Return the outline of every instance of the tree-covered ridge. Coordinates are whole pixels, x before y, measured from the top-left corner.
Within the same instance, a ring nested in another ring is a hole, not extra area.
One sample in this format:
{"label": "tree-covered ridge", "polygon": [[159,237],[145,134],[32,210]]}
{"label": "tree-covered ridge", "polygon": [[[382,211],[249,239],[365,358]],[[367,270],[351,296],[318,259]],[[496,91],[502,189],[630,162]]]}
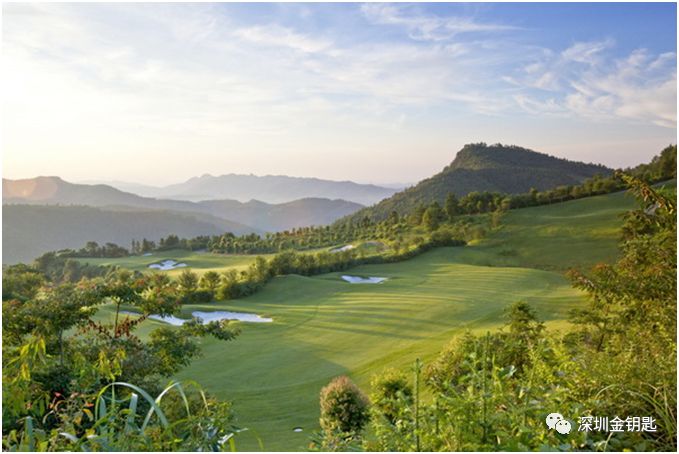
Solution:
{"label": "tree-covered ridge", "polygon": [[[383,220],[395,212],[402,215],[423,209],[434,203],[443,205],[450,196],[466,200],[468,206],[463,212],[480,211],[492,211],[506,199],[513,200],[513,207],[531,206],[536,204],[535,198],[540,194],[538,204],[562,201],[589,195],[605,193],[622,187],[611,178],[612,170],[600,165],[582,163],[554,157],[515,146],[493,145],[480,144],[467,144],[457,155],[454,161],[441,172],[373,206],[365,208],[336,222],[338,223],[353,222],[365,219]],[[650,163],[640,165],[627,171],[649,182],[676,177],[676,145],[669,145]],[[483,204],[476,206],[480,198]]]}
{"label": "tree-covered ridge", "polygon": [[[511,194],[483,191],[475,191],[458,198],[452,193],[448,193],[443,203],[419,204],[403,215],[394,210],[384,219],[373,219],[367,216],[359,218],[352,216],[338,221],[331,225],[301,227],[263,235],[254,233],[239,235],[229,232],[218,235],[202,235],[187,239],[172,233],[156,242],[145,238],[133,241],[130,250],[111,247],[104,250],[115,250],[115,255],[105,251],[100,257],[109,257],[173,249],[206,250],[216,253],[237,254],[253,254],[274,253],[287,250],[304,250],[330,247],[357,241],[371,241],[378,240],[397,250],[415,236],[424,236],[444,225],[454,225],[456,237],[468,241],[483,236],[483,227],[468,216],[491,213],[494,218],[511,209],[540,206],[620,191],[626,187],[623,181],[613,175],[605,176],[596,175],[576,185],[563,185],[540,192],[534,188],[523,194]],[[648,164],[642,164],[626,171],[650,184],[676,178],[676,146],[668,146]],[[87,247],[79,250],[63,250],[58,253],[61,257],[96,257]]]}
{"label": "tree-covered ridge", "polygon": [[382,219],[394,210],[401,214],[409,212],[420,204],[428,204],[435,201],[442,204],[449,193],[460,197],[472,192],[494,192],[506,194],[515,194],[528,192],[532,188],[542,191],[563,185],[575,185],[598,174],[603,175],[611,174],[611,170],[601,165],[588,164],[557,158],[516,146],[506,146],[499,144],[489,146],[483,143],[465,145],[457,154],[453,162],[437,174],[368,208],[361,210],[349,217],[355,219],[367,216],[373,219]]}

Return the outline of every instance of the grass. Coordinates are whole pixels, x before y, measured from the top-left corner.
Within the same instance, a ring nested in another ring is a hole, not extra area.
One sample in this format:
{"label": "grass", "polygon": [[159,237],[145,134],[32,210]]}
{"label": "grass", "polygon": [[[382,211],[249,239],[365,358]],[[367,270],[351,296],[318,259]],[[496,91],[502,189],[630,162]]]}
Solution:
{"label": "grass", "polygon": [[[271,324],[241,324],[244,333],[233,343],[225,343],[208,339],[203,340],[203,356],[180,374],[179,379],[194,379],[216,396],[233,401],[240,423],[251,430],[237,441],[239,449],[258,449],[255,435],[260,436],[265,450],[295,450],[305,448],[309,432],[318,426],[318,395],[321,388],[337,375],[348,374],[366,389],[371,375],[390,366],[406,367],[418,357],[429,360],[451,339],[468,329],[483,331],[498,328],[507,305],[521,299],[533,304],[542,316],[560,326],[567,311],[582,301],[580,293],[573,289],[563,277],[555,273],[521,268],[491,268],[467,265],[457,260],[458,248],[440,248],[406,262],[381,265],[367,265],[353,269],[349,274],[389,277],[388,282],[376,285],[352,285],[341,280],[341,273],[332,273],[310,278],[293,275],[277,278],[262,291],[251,297],[240,300],[184,307],[184,316],[195,310],[228,310],[250,312],[275,319]],[[303,426],[306,432],[293,433],[294,426]],[[146,329],[159,323],[150,321],[144,323]]]}
{"label": "grass", "polygon": [[[165,251],[154,252],[152,256],[132,256],[120,258],[79,258],[77,260],[83,263],[88,263],[96,265],[114,265],[132,270],[141,271],[152,271],[147,267],[151,264],[162,262],[163,260],[172,259],[186,264],[194,271],[199,274],[212,270],[220,272],[230,268],[241,269],[247,268],[255,259],[256,255],[238,255],[218,254],[206,252],[196,252],[185,250],[169,250]],[[166,272],[171,276],[179,275],[185,267]],[[269,256],[263,254],[264,258]]]}
{"label": "grass", "polygon": [[[505,215],[500,228],[490,233],[487,238],[467,247],[436,249],[406,262],[358,267],[343,273],[331,273],[314,277],[286,276],[276,278],[259,293],[245,299],[183,307],[185,317],[195,310],[228,310],[254,313],[275,319],[271,324],[241,324],[242,334],[236,341],[227,343],[206,339],[202,341],[203,356],[181,372],[177,378],[196,380],[215,396],[232,401],[240,424],[250,429],[236,439],[238,450],[298,450],[306,448],[310,432],[318,430],[318,396],[321,388],[337,375],[347,374],[368,392],[370,377],[389,367],[407,368],[419,357],[426,363],[450,341],[467,330],[483,332],[501,327],[506,306],[520,300],[527,301],[552,328],[569,329],[566,320],[568,310],[584,303],[583,294],[572,288],[561,271],[572,266],[586,268],[599,261],[612,261],[615,257],[621,213],[634,205],[632,200],[619,193],[559,204],[511,211]],[[341,280],[341,274],[389,277],[385,283],[376,285],[352,285]],[[142,327],[143,333],[161,324],[148,320]],[[291,430],[298,425],[305,431],[297,434]],[[171,258],[194,259],[173,254]],[[206,260],[204,266],[218,266]],[[109,308],[101,316],[111,316]],[[158,260],[159,256],[144,258]]]}
{"label": "grass", "polygon": [[511,210],[503,216],[500,227],[475,244],[471,254],[463,253],[459,259],[478,265],[495,266],[519,266],[561,272],[574,267],[588,269],[599,262],[612,262],[617,258],[618,252],[617,245],[620,239],[621,214],[635,207],[635,200],[624,192],[612,194],[592,197],[557,204],[521,209]]}
{"label": "grass", "polygon": [[[119,266],[127,269],[145,272],[155,272],[148,268],[149,265],[171,259],[181,263],[186,263],[188,266],[168,271],[163,271],[173,277],[178,275],[184,270],[188,268],[200,275],[208,271],[214,271],[221,272],[231,269],[241,270],[245,269],[254,262],[257,256],[261,256],[265,258],[270,258],[275,254],[256,254],[252,255],[226,254],[190,251],[181,249],[174,249],[157,252],[153,252],[151,256],[131,256],[119,258],[75,258],[82,263],[89,263],[95,265],[104,265]],[[311,249],[301,252],[312,253],[333,248],[323,248],[321,249]]]}

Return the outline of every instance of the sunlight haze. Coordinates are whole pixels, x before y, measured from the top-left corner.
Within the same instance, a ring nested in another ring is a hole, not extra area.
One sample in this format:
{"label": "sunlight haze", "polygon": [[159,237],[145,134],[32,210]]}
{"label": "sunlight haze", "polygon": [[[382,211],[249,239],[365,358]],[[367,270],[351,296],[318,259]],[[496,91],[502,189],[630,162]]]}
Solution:
{"label": "sunlight haze", "polygon": [[207,173],[280,174],[377,183],[411,183],[432,175],[450,162],[465,143],[478,142],[514,144],[561,157],[617,167],[631,166],[648,160],[663,147],[676,141],[676,6],[672,4],[530,5],[466,4],[3,4],[3,177],[15,179],[54,174],[70,181],[118,180],[149,184],[169,184]]}

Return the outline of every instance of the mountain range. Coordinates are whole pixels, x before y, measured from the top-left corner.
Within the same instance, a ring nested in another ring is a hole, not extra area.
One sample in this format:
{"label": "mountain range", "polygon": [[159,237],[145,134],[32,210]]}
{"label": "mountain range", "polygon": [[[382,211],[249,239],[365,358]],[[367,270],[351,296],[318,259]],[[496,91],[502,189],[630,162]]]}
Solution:
{"label": "mountain range", "polygon": [[237,223],[236,230],[265,231],[277,231],[311,225],[324,225],[364,207],[359,204],[339,199],[305,198],[279,204],[271,204],[254,200],[244,203],[234,200],[208,200],[199,202],[145,197],[122,191],[104,184],[94,185],[76,184],[65,181],[58,177],[39,177],[30,179],[15,180],[3,179],[3,204],[57,205],[68,206],[76,205],[107,208],[116,207],[126,207],[198,215],[208,215]]}
{"label": "mountain range", "polygon": [[102,245],[108,241],[128,248],[132,239],[140,240],[144,238],[156,241],[160,238],[172,234],[188,238],[200,235],[215,235],[230,231],[236,234],[261,233],[247,226],[207,215],[187,214],[157,210],[137,209],[127,207],[111,208],[106,209],[87,206],[29,205],[3,205],[2,230],[2,258],[3,264],[22,262],[26,263],[48,251],[70,248],[82,248],[87,241],[96,241]]}
{"label": "mountain range", "polygon": [[310,197],[315,198],[341,199],[365,205],[370,205],[394,194],[401,187],[383,187],[370,184],[361,184],[349,181],[334,181],[315,178],[274,175],[258,176],[254,175],[230,174],[215,176],[206,174],[199,177],[194,177],[182,183],[160,187],[115,181],[103,182],[110,186],[125,191],[148,197],[189,201],[197,201],[221,199],[227,199],[245,202],[253,199],[268,203],[277,204]]}
{"label": "mountain range", "polygon": [[[218,234],[230,231],[236,234],[272,232],[313,225],[325,225],[340,220],[356,220],[367,216],[373,219],[383,219],[393,211],[405,214],[418,206],[436,201],[443,203],[449,192],[461,197],[475,190],[506,193],[524,193],[531,189],[546,190],[559,186],[576,184],[597,174],[609,174],[612,170],[600,165],[569,161],[515,146],[480,144],[467,144],[442,171],[402,191],[370,185],[305,178],[274,176],[225,175],[217,177],[206,175],[191,179],[184,183],[158,188],[137,185],[135,189],[146,196],[123,191],[106,184],[73,184],[54,176],[17,180],[3,179],[3,263],[30,259],[48,250],[82,246],[87,241],[114,242],[127,247],[131,240],[144,238],[156,240],[171,233],[186,237]],[[274,203],[255,200],[258,195],[286,202]],[[367,208],[352,200],[379,202]],[[227,198],[204,200],[219,193]],[[174,194],[176,198],[161,198],[162,194]],[[319,195],[336,197],[329,200]]]}
{"label": "mountain range", "polygon": [[253,200],[244,203],[234,200],[213,200],[198,202],[144,197],[101,184],[96,185],[74,184],[53,176],[16,180],[3,179],[3,263],[9,263],[31,259],[45,251],[72,247],[81,247],[86,241],[113,242],[127,247],[131,240],[144,238],[156,240],[171,233],[186,237],[221,234],[228,231],[238,234],[280,231],[304,226],[328,224],[363,207],[359,204],[339,199],[306,198],[279,204],[271,204]]}

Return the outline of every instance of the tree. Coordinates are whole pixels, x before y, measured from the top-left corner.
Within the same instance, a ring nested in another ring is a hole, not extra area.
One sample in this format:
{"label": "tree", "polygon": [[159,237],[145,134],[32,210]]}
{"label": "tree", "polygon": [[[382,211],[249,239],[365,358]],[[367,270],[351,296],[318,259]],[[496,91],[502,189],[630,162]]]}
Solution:
{"label": "tree", "polygon": [[421,225],[423,216],[427,208],[426,208],[424,204],[419,204],[411,213],[409,217],[409,222],[414,225]]}
{"label": "tree", "polygon": [[391,369],[380,375],[373,377],[371,384],[372,391],[370,395],[370,399],[374,411],[385,417],[390,424],[395,424],[401,415],[401,406],[410,406],[413,398],[413,390],[405,374],[399,371]]}
{"label": "tree", "polygon": [[459,207],[459,201],[453,193],[449,193],[445,201],[444,209],[449,222],[452,222],[459,213],[460,208]]}
{"label": "tree", "polygon": [[510,197],[506,197],[502,199],[502,200],[499,207],[501,211],[507,211],[512,208],[512,201]]}
{"label": "tree", "polygon": [[214,271],[208,271],[203,274],[200,280],[200,285],[201,287],[210,291],[214,293],[220,282],[221,278],[218,272]]}
{"label": "tree", "polygon": [[440,225],[443,213],[440,206],[437,202],[433,202],[425,211],[422,218],[422,223],[429,231],[433,231],[437,229]]}
{"label": "tree", "polygon": [[198,283],[198,278],[196,274],[190,270],[184,269],[177,279],[183,295],[187,295],[192,293],[196,291]]}
{"label": "tree", "polygon": [[538,200],[538,190],[535,188],[530,188],[529,193],[532,204],[536,204]]}

